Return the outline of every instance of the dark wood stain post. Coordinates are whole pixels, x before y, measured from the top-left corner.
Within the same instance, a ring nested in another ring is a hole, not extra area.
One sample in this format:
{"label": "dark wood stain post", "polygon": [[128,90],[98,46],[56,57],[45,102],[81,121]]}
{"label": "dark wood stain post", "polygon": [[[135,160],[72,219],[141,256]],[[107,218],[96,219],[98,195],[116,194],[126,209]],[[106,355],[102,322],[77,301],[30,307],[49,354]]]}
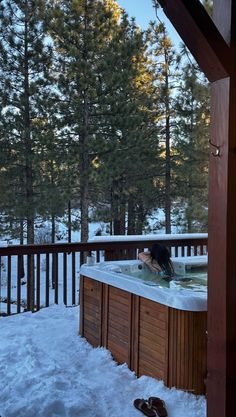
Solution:
{"label": "dark wood stain post", "polygon": [[236,54],[235,48],[236,28],[236,5],[235,0],[229,1],[223,1],[215,0],[215,7],[214,18],[218,27],[227,43],[231,45],[232,67],[229,77],[215,82],[212,86],[212,107],[211,116],[212,120],[211,141],[220,147],[221,156],[217,158],[212,157],[210,165],[209,232],[209,272],[208,333],[209,337],[208,344],[208,379],[207,383],[208,401],[208,417],[228,417],[235,409],[236,387],[236,260],[235,252],[236,244],[236,107],[236,76],[235,72]]}
{"label": "dark wood stain post", "polygon": [[208,402],[207,417],[228,417],[235,409],[236,387],[236,327],[235,323],[236,311],[236,258],[235,254],[236,240],[236,108],[236,53],[235,49],[236,37],[236,0],[213,0],[214,6],[213,23],[208,16],[199,0],[160,0],[159,2],[167,16],[171,21],[212,84],[211,103],[211,147],[209,190],[209,232],[208,307],[208,357],[207,398]]}

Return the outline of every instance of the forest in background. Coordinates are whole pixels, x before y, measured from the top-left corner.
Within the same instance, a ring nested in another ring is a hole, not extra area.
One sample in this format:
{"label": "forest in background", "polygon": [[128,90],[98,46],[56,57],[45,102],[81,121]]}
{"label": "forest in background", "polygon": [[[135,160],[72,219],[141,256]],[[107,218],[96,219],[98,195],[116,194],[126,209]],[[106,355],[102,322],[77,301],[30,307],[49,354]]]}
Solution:
{"label": "forest in background", "polygon": [[[157,230],[164,225],[166,233],[171,233],[172,226],[180,226],[183,232],[207,232],[208,166],[209,113],[209,85],[184,46],[176,51],[162,21],[151,22],[147,30],[143,32],[114,0],[3,0],[0,5],[0,234],[17,239],[22,243],[34,243],[36,230],[46,222],[51,223],[51,243],[55,242],[57,219],[67,216],[68,238],[70,242],[72,229],[81,231],[81,242],[87,242],[89,221],[102,221],[110,224],[110,234],[142,234],[147,227],[148,219],[155,210],[162,209],[165,215],[164,223],[156,225]],[[74,222],[71,215],[73,209],[77,209],[78,217]]]}

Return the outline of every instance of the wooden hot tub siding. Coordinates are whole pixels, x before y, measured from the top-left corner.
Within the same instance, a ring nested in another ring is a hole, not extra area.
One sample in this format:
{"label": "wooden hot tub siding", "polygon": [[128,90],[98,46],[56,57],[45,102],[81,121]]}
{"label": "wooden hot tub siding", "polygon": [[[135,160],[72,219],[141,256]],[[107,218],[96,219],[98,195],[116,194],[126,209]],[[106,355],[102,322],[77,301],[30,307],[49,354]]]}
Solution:
{"label": "wooden hot tub siding", "polygon": [[80,334],[86,338],[93,346],[104,346],[110,350],[115,360],[119,363],[127,363],[130,369],[135,371],[137,376],[146,375],[163,380],[167,386],[187,390],[196,394],[205,394],[205,387],[204,380],[206,376],[206,328],[207,312],[194,312],[178,310],[158,303],[81,275],[80,288]]}

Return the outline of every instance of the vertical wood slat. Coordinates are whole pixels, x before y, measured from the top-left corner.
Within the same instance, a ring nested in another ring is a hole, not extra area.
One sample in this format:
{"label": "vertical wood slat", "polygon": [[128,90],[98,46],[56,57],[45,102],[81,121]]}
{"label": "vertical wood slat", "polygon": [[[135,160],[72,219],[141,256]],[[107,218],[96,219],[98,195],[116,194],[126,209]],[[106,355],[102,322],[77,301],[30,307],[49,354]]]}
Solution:
{"label": "vertical wood slat", "polygon": [[72,283],[71,281],[72,287],[72,305],[75,305],[76,303],[76,299],[75,295],[76,291],[76,281],[75,274],[76,276],[75,272],[76,264],[75,252],[72,252]]}
{"label": "vertical wood slat", "polygon": [[81,274],[80,276],[80,290],[79,295],[80,313],[80,318],[79,333],[83,338],[84,336],[84,278]]}
{"label": "vertical wood slat", "polygon": [[2,268],[1,259],[1,255],[0,257],[0,316],[1,314],[1,296],[2,282]]}
{"label": "vertical wood slat", "polygon": [[55,278],[54,300],[55,304],[58,304],[58,253],[54,253],[54,280]]}
{"label": "vertical wood slat", "polygon": [[205,392],[204,379],[206,375],[206,337],[205,333],[206,327],[206,322],[207,312],[188,312],[169,308],[170,325],[169,342],[169,362],[168,385],[172,386],[192,392],[195,394],[201,394]]}
{"label": "vertical wood slat", "polygon": [[17,313],[20,313],[21,311],[21,274],[22,276],[21,271],[22,261],[22,257],[23,256],[19,255],[17,257]]}
{"label": "vertical wood slat", "polygon": [[52,253],[52,257],[51,261],[52,261],[51,273],[52,289],[55,289],[55,266],[56,262],[55,257],[56,257],[56,253]]}
{"label": "vertical wood slat", "polygon": [[40,309],[40,254],[37,254],[36,261],[36,310],[39,311]]}
{"label": "vertical wood slat", "polygon": [[8,255],[7,268],[7,314],[10,315],[11,313],[11,255]]}
{"label": "vertical wood slat", "polygon": [[99,290],[100,295],[99,298],[99,346],[102,346],[103,334],[103,325],[102,321],[103,315],[103,285],[100,281]]}
{"label": "vertical wood slat", "polygon": [[35,291],[34,284],[34,256],[33,254],[29,254],[28,256],[27,254],[27,310],[30,311],[34,311],[35,303],[35,301],[34,296],[35,298],[34,289]]}
{"label": "vertical wood slat", "polygon": [[45,281],[46,279],[45,286],[45,303],[47,308],[49,305],[49,288],[50,284],[49,273],[50,273],[49,268],[49,256],[50,256],[48,252],[46,255],[46,272]]}
{"label": "vertical wood slat", "polygon": [[99,263],[100,261],[100,252],[98,249],[96,252],[96,262]]}
{"label": "vertical wood slat", "polygon": [[85,254],[82,250],[80,253],[80,266],[84,263],[85,255]]}
{"label": "vertical wood slat", "polygon": [[25,274],[24,271],[24,255],[22,254],[20,254],[18,255],[19,259],[19,272],[20,278],[23,278]]}
{"label": "vertical wood slat", "polygon": [[80,310],[81,309],[81,334],[95,347],[101,346],[102,340],[102,283],[93,279],[85,277],[81,277],[81,286],[80,290],[81,304]]}
{"label": "vertical wood slat", "polygon": [[65,251],[63,254],[63,301],[66,306],[67,304],[67,254]]}
{"label": "vertical wood slat", "polygon": [[31,307],[31,283],[30,274],[30,263],[31,255],[27,255],[27,310],[30,311]]}
{"label": "vertical wood slat", "polygon": [[133,311],[132,307],[133,301],[133,294],[131,293],[129,293],[129,307],[128,311],[129,329],[128,346],[128,367],[131,368],[132,354],[132,315]]}
{"label": "vertical wood slat", "polygon": [[136,374],[138,377],[139,363],[138,347],[139,345],[139,332],[136,330],[139,329],[140,311],[140,297],[136,295],[133,295],[132,312],[132,350],[133,354],[131,360],[131,370],[133,370]]}
{"label": "vertical wood slat", "polygon": [[103,296],[102,315],[102,327],[103,325],[102,332],[102,346],[106,347],[107,349],[108,337],[108,308],[109,290],[109,285],[105,284],[103,284]]}
{"label": "vertical wood slat", "polygon": [[2,268],[1,259],[1,255],[0,258],[0,281],[1,283],[1,278]]}

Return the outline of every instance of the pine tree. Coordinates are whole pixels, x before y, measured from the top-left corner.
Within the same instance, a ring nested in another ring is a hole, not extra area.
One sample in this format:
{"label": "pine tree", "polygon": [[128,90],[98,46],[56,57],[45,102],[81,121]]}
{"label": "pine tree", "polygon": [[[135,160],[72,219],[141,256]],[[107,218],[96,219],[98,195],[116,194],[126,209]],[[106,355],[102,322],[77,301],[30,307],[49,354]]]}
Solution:
{"label": "pine tree", "polygon": [[135,180],[134,173],[140,177],[141,156],[146,146],[151,144],[149,136],[154,136],[155,124],[150,120],[155,117],[151,113],[151,99],[147,92],[151,85],[150,75],[145,69],[144,43],[142,34],[121,10],[115,1],[79,1],[57,2],[53,9],[50,29],[56,48],[56,64],[59,117],[61,138],[68,141],[68,150],[70,157],[70,163],[79,174],[79,195],[81,214],[81,240],[86,241],[88,236],[89,206],[105,200],[111,209],[115,233],[124,232],[124,222],[129,189],[134,190],[133,184]]}
{"label": "pine tree", "polygon": [[173,129],[175,122],[174,96],[179,80],[179,73],[178,69],[179,61],[179,56],[175,50],[169,37],[165,25],[161,22],[157,24],[151,23],[149,30],[149,37],[153,59],[153,70],[156,75],[156,84],[159,90],[158,104],[160,113],[160,119],[158,124],[159,130],[159,138],[162,145],[163,166],[162,170],[159,174],[163,179],[159,178],[159,183],[162,184],[163,194],[163,205],[165,216],[165,229],[166,233],[171,233],[171,222],[172,202],[174,198],[173,169]]}
{"label": "pine tree", "polygon": [[[105,70],[103,77],[107,93],[107,108],[105,122],[106,129],[105,133],[106,139],[103,152],[98,152],[98,165],[97,170],[100,175],[100,184],[104,187],[103,197],[106,212],[107,206],[111,208],[110,212],[111,232],[115,234],[124,234],[127,228],[129,234],[135,234],[142,229],[146,218],[151,209],[151,199],[157,191],[153,183],[153,179],[156,173],[157,165],[158,146],[156,122],[158,116],[158,112],[154,99],[156,91],[153,81],[153,75],[150,69],[149,60],[147,51],[148,45],[144,36],[133,20],[129,21],[128,17],[124,11],[121,16],[120,23],[107,51]],[[126,227],[126,218],[129,224]]]}
{"label": "pine tree", "polygon": [[90,195],[90,181],[92,166],[94,142],[99,143],[100,128],[99,111],[102,100],[103,93],[100,80],[101,74],[100,66],[103,61],[103,51],[109,41],[113,27],[118,18],[118,8],[114,1],[106,1],[75,0],[71,1],[57,1],[51,9],[51,17],[50,32],[55,44],[56,52],[55,72],[57,84],[58,102],[58,127],[62,141],[66,141],[71,168],[76,171],[79,178],[79,195],[81,218],[81,241],[88,241],[88,230]]}
{"label": "pine tree", "polygon": [[0,94],[1,112],[1,123],[4,134],[4,142],[7,146],[4,153],[4,161],[5,167],[4,178],[8,192],[4,194],[4,210],[7,215],[12,231],[14,225],[20,225],[22,235],[22,224],[26,221],[27,237],[27,243],[34,243],[34,225],[39,203],[41,199],[40,190],[40,166],[42,162],[39,145],[41,136],[42,118],[42,109],[48,94],[48,71],[50,67],[51,55],[51,49],[47,41],[44,27],[45,17],[45,5],[43,0],[6,0],[0,7],[0,42],[1,56],[0,60],[1,88]]}
{"label": "pine tree", "polygon": [[208,175],[208,150],[209,128],[209,89],[206,81],[196,65],[185,63],[184,67],[182,80],[176,100],[177,121],[176,128],[176,157],[178,160],[176,167],[176,182],[178,189],[179,196],[178,203],[176,207],[176,216],[179,220],[180,225],[188,232],[201,231],[207,231],[207,225]]}

